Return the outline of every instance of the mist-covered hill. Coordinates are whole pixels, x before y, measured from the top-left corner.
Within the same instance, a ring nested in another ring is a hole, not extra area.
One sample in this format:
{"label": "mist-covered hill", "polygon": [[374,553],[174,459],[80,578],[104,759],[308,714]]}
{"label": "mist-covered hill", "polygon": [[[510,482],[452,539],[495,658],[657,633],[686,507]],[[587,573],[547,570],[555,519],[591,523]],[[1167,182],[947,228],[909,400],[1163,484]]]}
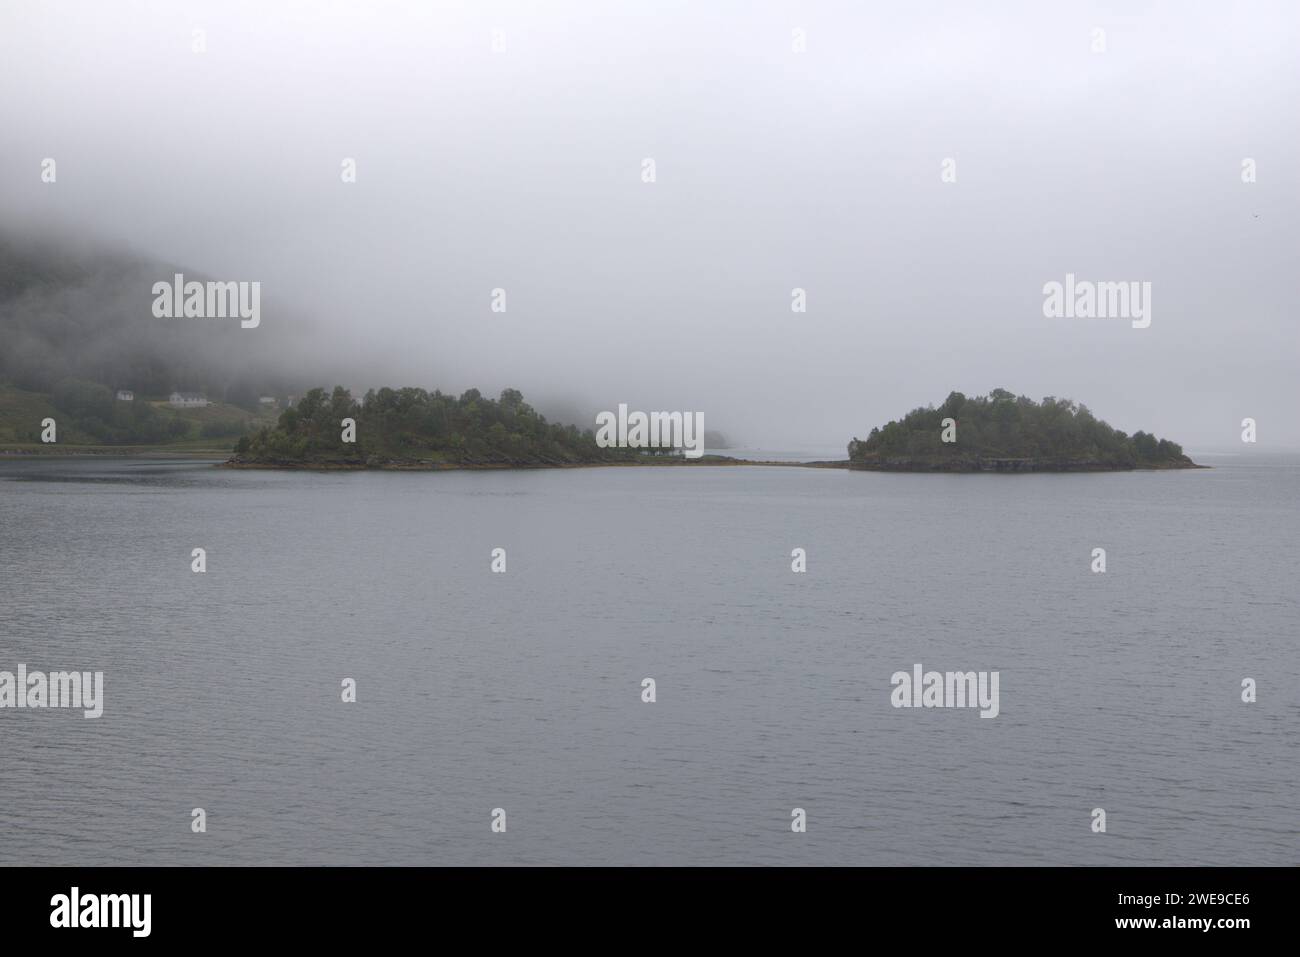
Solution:
{"label": "mist-covered hill", "polygon": [[113,389],[129,389],[141,396],[162,396],[174,390],[206,393],[213,400],[255,409],[259,394],[281,394],[293,390],[299,376],[286,367],[293,336],[310,334],[302,320],[278,315],[254,329],[243,329],[237,319],[158,318],[153,315],[153,284],[183,273],[187,279],[207,280],[195,270],[66,241],[0,233],[0,382],[30,392],[53,394],[71,382],[91,382]]}

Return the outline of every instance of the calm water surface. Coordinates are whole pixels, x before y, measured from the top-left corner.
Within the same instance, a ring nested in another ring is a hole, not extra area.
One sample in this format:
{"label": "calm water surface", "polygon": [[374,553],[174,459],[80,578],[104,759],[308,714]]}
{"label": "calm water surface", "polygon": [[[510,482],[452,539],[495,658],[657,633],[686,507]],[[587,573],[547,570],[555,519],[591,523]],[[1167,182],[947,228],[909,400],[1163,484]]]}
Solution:
{"label": "calm water surface", "polygon": [[[105,714],[0,709],[0,864],[1300,864],[1300,662],[1295,574],[1300,561],[1300,461],[1243,457],[1212,459],[1214,471],[1088,475],[887,475],[791,468],[667,468],[417,474],[224,471],[199,462],[89,459],[0,461],[0,668],[104,670]],[[889,705],[890,674],[919,662],[937,670],[1000,670],[1000,716],[988,721],[973,710],[896,710]],[[807,808],[809,833],[790,833],[790,810]],[[1107,809],[1108,834],[1090,833],[1092,808]],[[1259,702],[1239,701],[1244,676],[1258,679]],[[207,574],[189,571],[193,547],[207,548]],[[208,833],[190,833],[193,807],[207,809]],[[356,678],[358,703],[340,703],[342,678]],[[507,574],[488,571],[494,547],[507,549]],[[1107,549],[1107,574],[1089,571],[1093,547]],[[807,574],[790,572],[792,548],[807,549]],[[642,704],[640,681],[655,677],[658,702]],[[507,834],[489,830],[494,807],[507,809]]]}

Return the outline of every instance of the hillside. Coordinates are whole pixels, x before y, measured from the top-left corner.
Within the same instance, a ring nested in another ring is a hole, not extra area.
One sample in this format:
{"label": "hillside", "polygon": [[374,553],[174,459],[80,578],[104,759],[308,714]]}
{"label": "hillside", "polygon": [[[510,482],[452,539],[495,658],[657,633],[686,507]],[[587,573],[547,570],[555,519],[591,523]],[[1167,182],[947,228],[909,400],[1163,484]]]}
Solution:
{"label": "hillside", "polygon": [[[233,440],[257,427],[274,422],[274,415],[214,402],[203,408],[173,409],[163,397],[138,397],[132,402],[118,401],[106,387],[80,380],[67,380],[51,395],[22,390],[0,382],[0,449],[21,449],[28,451],[66,452],[79,447],[176,446],[191,443],[210,447],[229,446]],[[57,442],[49,446],[41,441],[42,420],[53,418],[57,426]]]}
{"label": "hillside", "polygon": [[63,240],[0,233],[0,383],[22,391],[52,396],[63,385],[87,381],[111,390],[130,389],[141,395],[165,397],[171,390],[202,392],[214,400],[256,411],[259,394],[283,395],[300,391],[296,376],[281,371],[275,359],[302,329],[278,312],[255,330],[241,329],[238,322],[156,318],[152,313],[153,284],[181,272],[199,281],[206,277],[182,267]]}

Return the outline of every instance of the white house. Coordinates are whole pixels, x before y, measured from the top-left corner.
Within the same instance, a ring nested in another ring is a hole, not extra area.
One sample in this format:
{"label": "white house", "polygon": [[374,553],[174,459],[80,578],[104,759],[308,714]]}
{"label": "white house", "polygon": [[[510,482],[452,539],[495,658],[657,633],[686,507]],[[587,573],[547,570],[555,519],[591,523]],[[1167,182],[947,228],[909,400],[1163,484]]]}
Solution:
{"label": "white house", "polygon": [[260,396],[259,401],[260,405],[269,407],[277,405],[277,399],[271,396]]}
{"label": "white house", "polygon": [[209,403],[207,397],[201,393],[179,392],[173,391],[169,397],[169,404],[174,407],[183,408],[196,408],[206,407]]}
{"label": "white house", "polygon": [[120,389],[116,391],[116,399],[120,401],[125,401],[129,402],[134,400],[134,394],[132,390]]}

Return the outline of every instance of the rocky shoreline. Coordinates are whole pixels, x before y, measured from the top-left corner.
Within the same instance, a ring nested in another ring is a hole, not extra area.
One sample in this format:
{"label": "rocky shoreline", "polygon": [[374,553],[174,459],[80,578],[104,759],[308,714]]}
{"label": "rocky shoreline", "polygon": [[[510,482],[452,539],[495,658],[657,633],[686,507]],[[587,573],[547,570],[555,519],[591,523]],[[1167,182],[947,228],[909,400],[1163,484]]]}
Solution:
{"label": "rocky shoreline", "polygon": [[738,459],[725,456],[704,456],[698,459],[687,459],[680,457],[667,457],[633,461],[573,462],[466,462],[458,463],[436,462],[414,459],[371,459],[365,462],[350,460],[324,460],[256,459],[237,455],[222,463],[219,467],[237,469],[339,471],[443,471],[647,467],[721,466],[734,465],[800,465],[805,463],[765,462]]}
{"label": "rocky shoreline", "polygon": [[851,470],[903,472],[968,473],[1099,472],[1198,469],[1210,468],[1197,464],[1184,455],[1181,460],[1175,460],[1165,463],[1126,464],[1093,460],[1074,460],[1015,458],[956,458],[939,460],[900,458],[883,458],[872,461],[853,461],[846,466]]}

